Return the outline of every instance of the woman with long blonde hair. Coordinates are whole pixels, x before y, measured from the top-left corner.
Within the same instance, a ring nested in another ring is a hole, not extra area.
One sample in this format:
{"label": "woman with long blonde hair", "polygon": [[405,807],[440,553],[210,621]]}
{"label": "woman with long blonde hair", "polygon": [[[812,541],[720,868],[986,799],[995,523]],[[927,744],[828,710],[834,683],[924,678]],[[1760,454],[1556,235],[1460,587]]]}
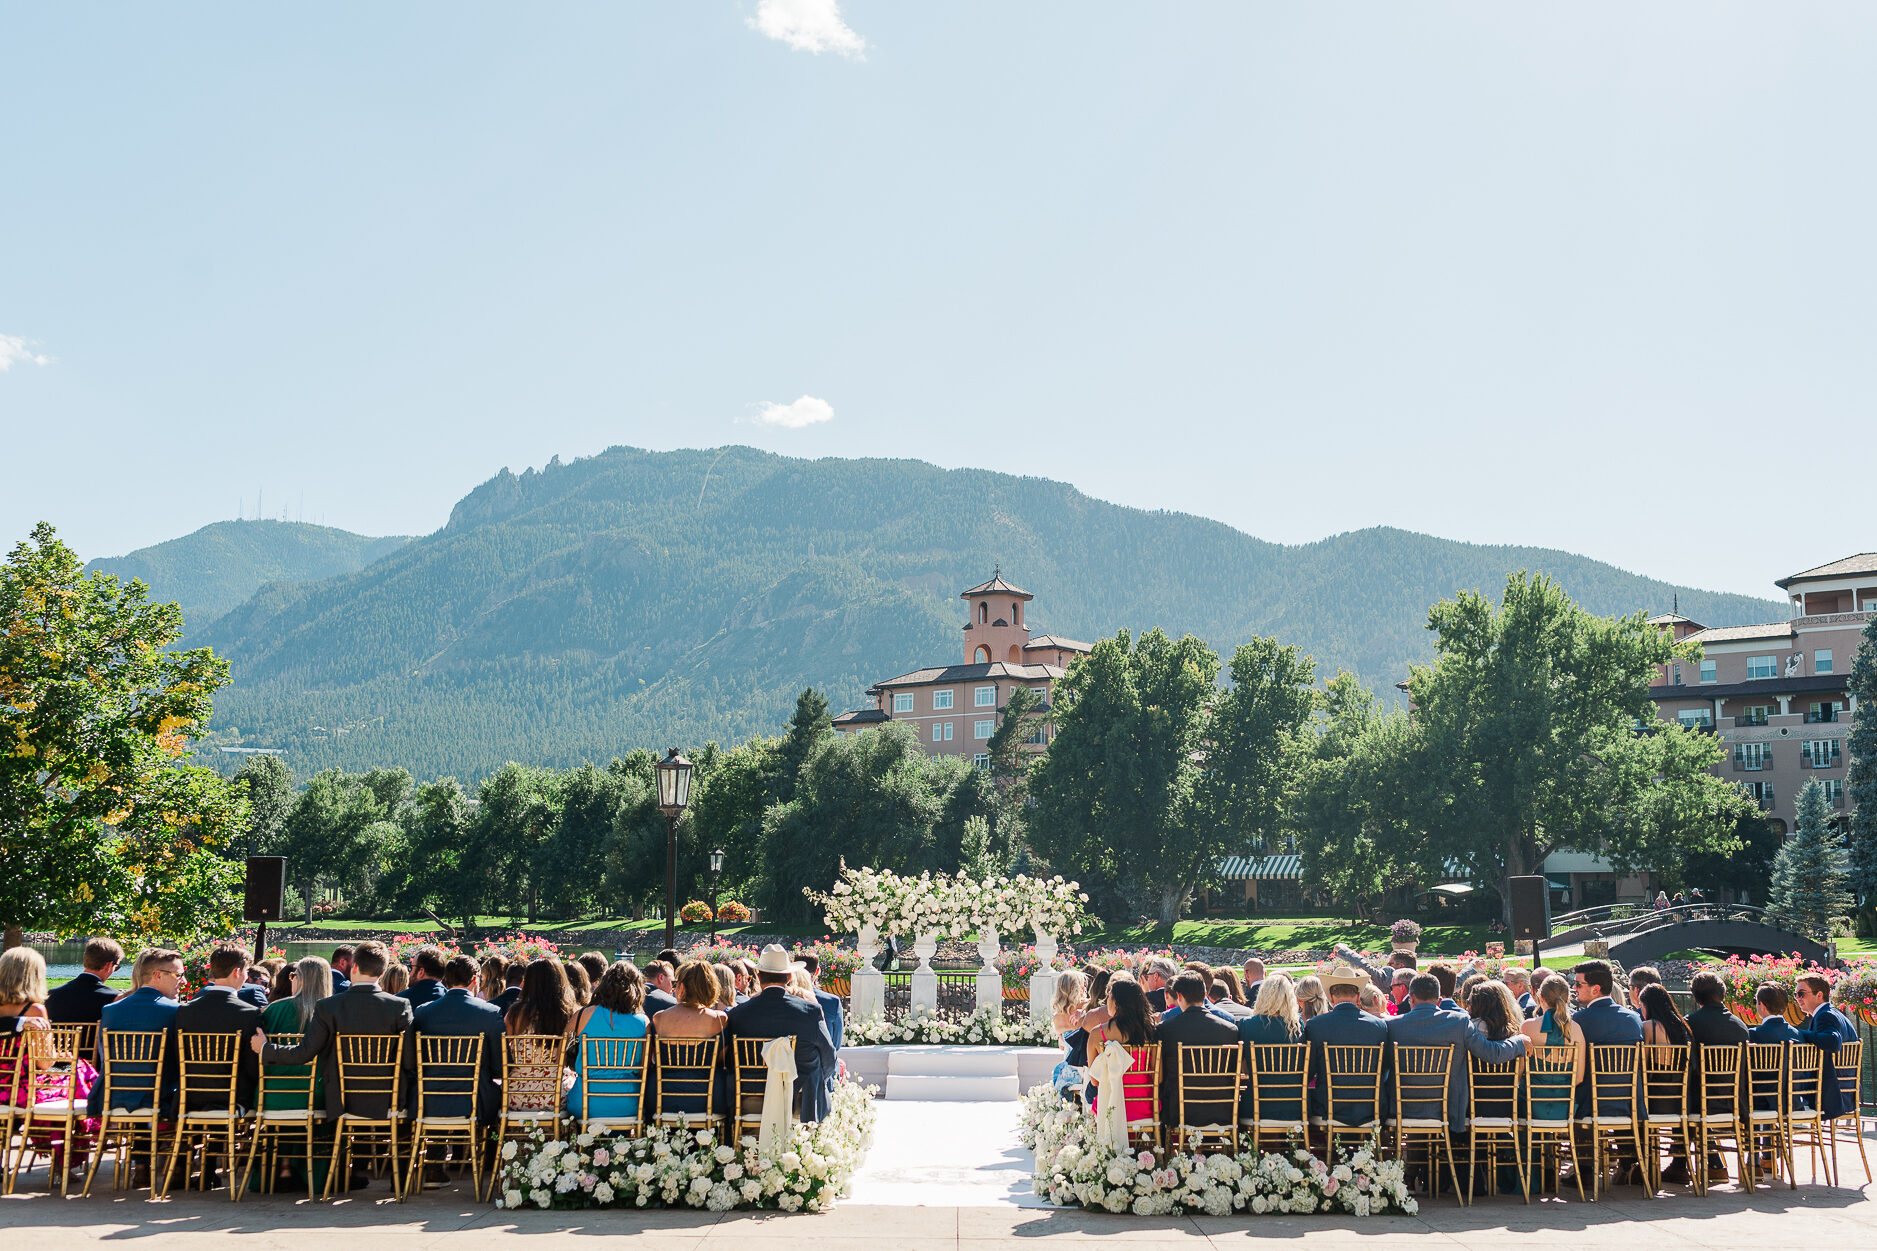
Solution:
{"label": "woman with long blonde hair", "polygon": [[1321,979],[1313,974],[1298,980],[1295,984],[1295,992],[1301,1021],[1306,1022],[1325,1011],[1327,1007]]}

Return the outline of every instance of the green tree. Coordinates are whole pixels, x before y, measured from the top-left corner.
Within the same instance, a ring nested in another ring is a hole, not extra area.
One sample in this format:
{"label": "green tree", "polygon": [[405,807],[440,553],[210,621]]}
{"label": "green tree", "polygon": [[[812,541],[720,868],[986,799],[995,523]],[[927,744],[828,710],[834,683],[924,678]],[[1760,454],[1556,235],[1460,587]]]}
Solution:
{"label": "green tree", "polygon": [[0,846],[5,848],[5,869],[0,874],[0,920],[6,947],[19,943],[24,928],[111,933],[126,939],[186,938],[233,923],[242,871],[227,856],[249,817],[241,790],[209,770],[186,763],[189,742],[206,728],[213,693],[228,682],[228,666],[207,649],[168,651],[181,636],[182,618],[175,604],[150,604],[144,584],[95,573],[89,577],[50,525],[41,522],[0,568]]}
{"label": "green tree", "polygon": [[990,822],[982,815],[974,815],[965,821],[961,840],[960,869],[977,881],[988,881],[1001,876],[1006,866],[1004,860],[993,851]]}
{"label": "green tree", "polygon": [[778,745],[776,762],[778,770],[775,785],[775,800],[785,803],[794,797],[798,777],[805,762],[814,749],[834,734],[826,698],[810,686],[799,694],[791,720]]}
{"label": "green tree", "polygon": [[1855,702],[1847,745],[1850,758],[1847,774],[1850,838],[1850,884],[1864,912],[1866,931],[1877,917],[1871,910],[1877,903],[1877,615],[1868,620],[1850,674],[1849,691]]}
{"label": "green tree", "polygon": [[559,776],[551,770],[510,762],[483,781],[478,791],[477,842],[490,852],[487,870],[504,891],[496,901],[507,906],[512,920],[538,921],[540,901],[536,867],[536,853],[556,828],[559,812]]}
{"label": "green tree", "polygon": [[1180,851],[1193,881],[1212,875],[1219,856],[1262,849],[1281,838],[1310,741],[1305,732],[1318,705],[1314,661],[1295,647],[1281,645],[1273,638],[1257,638],[1238,647],[1228,667],[1230,684],[1213,702],[1194,827]]}
{"label": "green tree", "polygon": [[475,931],[475,921],[491,894],[484,849],[479,844],[467,796],[457,779],[446,777],[416,786],[412,801],[402,816],[401,857],[388,873],[379,893],[398,911],[419,910],[461,921],[461,933],[467,937]]}
{"label": "green tree", "polygon": [[1808,779],[1799,793],[1795,814],[1795,830],[1775,858],[1767,911],[1798,930],[1821,940],[1829,938],[1831,918],[1847,913],[1852,899],[1845,885],[1842,842],[1830,816],[1823,787],[1814,779]]}
{"label": "green tree", "polygon": [[281,840],[285,819],[295,800],[291,770],[279,756],[269,754],[251,756],[236,774],[235,781],[247,800],[249,814],[243,855],[274,854]]}
{"label": "green tree", "polygon": [[1428,626],[1437,633],[1436,662],[1410,670],[1416,748],[1430,786],[1414,819],[1428,834],[1430,855],[1456,861],[1496,890],[1509,913],[1509,877],[1539,872],[1547,854],[1560,848],[1603,853],[1625,872],[1639,866],[1674,872],[1689,852],[1731,850],[1735,825],[1748,804],[1740,789],[1711,774],[1722,752],[1715,738],[1658,719],[1647,692],[1660,664],[1698,661],[1698,647],[1673,643],[1641,616],[1598,618],[1581,609],[1549,577],[1510,576],[1500,606],[1472,591],[1434,605]]}
{"label": "green tree", "polygon": [[1765,902],[1775,860],[1786,839],[1765,817],[1757,812],[1743,815],[1735,827],[1736,849],[1725,853],[1706,851],[1687,855],[1680,872],[1672,881],[1674,886],[1699,888],[1711,895],[1721,889],[1731,889],[1741,897]]}
{"label": "green tree", "polygon": [[621,806],[627,801],[634,769],[624,761],[615,760],[609,768],[601,769],[589,762],[561,777],[557,786],[561,806],[553,832],[535,856],[543,900],[549,908],[567,917],[590,915],[600,908],[604,895],[606,856]]}
{"label": "green tree", "polygon": [[986,748],[994,794],[995,816],[994,843],[989,849],[992,854],[1008,863],[1023,843],[1029,795],[1029,773],[1040,754],[1032,749],[1043,742],[1050,711],[1040,690],[1019,685],[1012,689]]}
{"label": "green tree", "polygon": [[1074,872],[1103,916],[1130,918],[1152,911],[1171,926],[1195,880],[1194,856],[1189,855],[1199,763],[1220,660],[1203,642],[1189,635],[1175,641],[1156,628],[1134,642],[1126,630],[1096,643],[1058,685],[1055,740],[1030,774],[1029,836],[1036,848],[1063,872]]}
{"label": "green tree", "polygon": [[336,768],[316,774],[299,796],[283,823],[281,850],[286,857],[289,879],[301,885],[306,904],[305,920],[310,925],[315,892],[321,883],[337,888],[360,888],[370,883],[383,839],[397,831],[395,825],[387,829],[386,812],[374,790],[365,784],[364,775],[349,775]]}
{"label": "green tree", "polygon": [[724,897],[746,897],[766,869],[762,845],[764,814],[777,800],[777,782],[781,768],[777,739],[756,738],[722,755],[716,767],[703,776],[694,776],[692,803],[687,815],[701,847],[723,849],[726,857],[722,884]]}

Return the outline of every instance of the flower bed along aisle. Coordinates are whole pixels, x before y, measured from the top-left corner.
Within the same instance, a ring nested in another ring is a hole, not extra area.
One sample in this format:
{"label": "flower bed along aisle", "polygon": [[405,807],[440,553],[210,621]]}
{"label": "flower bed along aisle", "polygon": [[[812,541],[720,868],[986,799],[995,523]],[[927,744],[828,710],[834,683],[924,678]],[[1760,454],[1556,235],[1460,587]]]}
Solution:
{"label": "flower bed along aisle", "polygon": [[789,1139],[766,1157],[759,1151],[755,1135],[747,1135],[738,1143],[724,1143],[714,1131],[661,1129],[636,1138],[599,1131],[565,1140],[536,1137],[503,1143],[496,1202],[497,1208],[686,1207],[723,1211],[742,1207],[821,1212],[846,1195],[871,1141],[875,1118],[871,1090],[848,1081],[836,1085],[829,1117],[815,1124],[795,1124]]}
{"label": "flower bed along aisle", "polygon": [[1338,1212],[1364,1216],[1396,1212],[1414,1214],[1419,1206],[1407,1190],[1402,1163],[1381,1159],[1374,1144],[1354,1151],[1339,1151],[1332,1167],[1298,1147],[1284,1152],[1196,1155],[1142,1150],[1118,1155],[1096,1138],[1094,1117],[1047,1085],[1033,1088],[1021,1103],[1020,1141],[1035,1152],[1034,1192],[1049,1203],[1139,1215]]}

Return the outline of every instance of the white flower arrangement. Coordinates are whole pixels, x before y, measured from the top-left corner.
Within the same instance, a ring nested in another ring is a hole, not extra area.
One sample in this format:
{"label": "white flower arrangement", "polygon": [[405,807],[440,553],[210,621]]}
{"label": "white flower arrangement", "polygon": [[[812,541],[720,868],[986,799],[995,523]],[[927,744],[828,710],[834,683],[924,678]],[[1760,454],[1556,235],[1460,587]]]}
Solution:
{"label": "white flower arrangement", "polygon": [[1097,1138],[1093,1116],[1046,1085],[1026,1094],[1020,1108],[1019,1138],[1035,1152],[1034,1192],[1051,1204],[1141,1215],[1341,1212],[1365,1217],[1395,1211],[1414,1215],[1419,1205],[1408,1191],[1402,1162],[1381,1159],[1376,1142],[1353,1151],[1340,1150],[1334,1164],[1328,1164],[1296,1145],[1283,1152],[1197,1155],[1143,1150],[1117,1154]]}
{"label": "white flower arrangement", "polygon": [[827,925],[834,932],[856,932],[871,924],[881,935],[914,936],[930,933],[941,938],[974,938],[987,926],[1002,935],[1015,935],[1034,925],[1059,936],[1081,933],[1086,896],[1075,882],[1066,882],[1059,876],[1047,880],[1022,876],[978,882],[961,872],[951,877],[926,873],[912,877],[869,867],[853,869],[843,863],[836,881],[828,893],[806,890],[808,897],[823,908]]}
{"label": "white flower arrangement", "polygon": [[1052,1046],[1058,1044],[1048,1021],[1034,1022],[1026,1015],[1020,1020],[1006,1020],[999,1007],[984,1007],[965,1015],[935,1010],[916,1004],[903,1019],[889,1021],[877,1015],[849,1020],[844,1027],[844,1045],[911,1044]]}
{"label": "white flower arrangement", "polygon": [[673,1207],[689,1207],[720,1211],[742,1208],[771,1208],[786,1211],[823,1211],[845,1196],[873,1138],[875,1089],[844,1080],[834,1088],[829,1116],[816,1124],[796,1123],[788,1140],[767,1155],[760,1153],[755,1136],[724,1143],[713,1130],[655,1129],[638,1138],[611,1133],[602,1125],[569,1140],[547,1139],[538,1131],[530,1138],[503,1143],[496,1199],[497,1208]]}

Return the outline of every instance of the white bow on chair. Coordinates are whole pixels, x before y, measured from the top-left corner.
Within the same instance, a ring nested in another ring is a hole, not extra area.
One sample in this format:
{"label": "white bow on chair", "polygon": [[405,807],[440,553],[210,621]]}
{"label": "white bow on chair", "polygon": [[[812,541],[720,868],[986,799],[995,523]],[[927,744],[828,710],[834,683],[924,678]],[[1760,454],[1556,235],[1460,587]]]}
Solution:
{"label": "white bow on chair", "polygon": [[1096,1112],[1097,1138],[1118,1154],[1128,1152],[1127,1116],[1125,1095],[1122,1086],[1123,1075],[1132,1067],[1132,1058],[1118,1041],[1109,1040],[1088,1067],[1089,1076],[1099,1086],[1099,1105]]}
{"label": "white bow on chair", "polygon": [[759,1126],[758,1143],[759,1151],[766,1155],[786,1143],[792,1120],[797,1069],[794,1048],[795,1040],[791,1035],[774,1039],[764,1046],[762,1054],[767,1070],[762,1117]]}

